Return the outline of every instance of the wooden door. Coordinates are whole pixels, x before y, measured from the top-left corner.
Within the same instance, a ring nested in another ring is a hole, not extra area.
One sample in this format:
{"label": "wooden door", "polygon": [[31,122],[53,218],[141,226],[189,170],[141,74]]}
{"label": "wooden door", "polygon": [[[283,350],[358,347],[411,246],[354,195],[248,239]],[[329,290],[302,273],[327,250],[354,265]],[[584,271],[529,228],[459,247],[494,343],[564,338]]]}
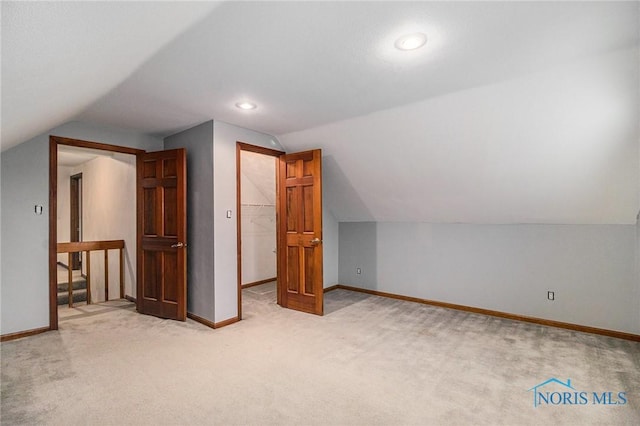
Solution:
{"label": "wooden door", "polygon": [[322,239],[322,200],[321,149],[298,153],[286,154],[279,157],[278,178],[278,201],[279,205],[278,230],[278,262],[279,304],[283,307],[319,315],[323,315],[323,262]]}
{"label": "wooden door", "polygon": [[138,242],[137,265],[137,308],[140,313],[182,321],[186,320],[186,240],[187,236],[186,217],[186,149],[176,149],[142,154],[137,155],[137,226]]}
{"label": "wooden door", "polygon": [[[82,225],[82,173],[70,176],[70,242],[80,242],[82,233],[81,229]],[[77,252],[71,254],[71,265],[67,265],[73,270],[77,270],[81,269],[81,264],[82,260],[81,253]]]}

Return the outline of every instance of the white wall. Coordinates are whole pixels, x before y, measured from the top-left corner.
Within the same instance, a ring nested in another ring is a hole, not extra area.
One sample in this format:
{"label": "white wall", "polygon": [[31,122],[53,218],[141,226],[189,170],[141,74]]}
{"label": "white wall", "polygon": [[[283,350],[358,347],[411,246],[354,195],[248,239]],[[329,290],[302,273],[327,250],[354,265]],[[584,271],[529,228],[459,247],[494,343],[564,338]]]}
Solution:
{"label": "white wall", "polygon": [[273,278],[277,276],[276,235],[276,158],[274,157],[248,151],[241,151],[241,248],[242,256],[242,284],[246,284]]}
{"label": "white wall", "polygon": [[[83,196],[82,201],[83,241],[116,240],[125,240],[124,258],[125,294],[136,298],[136,157],[132,155],[116,154],[111,157],[98,157],[72,169],[74,174],[82,173]],[[91,280],[92,300],[96,302],[105,300],[104,273],[104,251],[91,252]],[[119,299],[119,250],[109,250],[109,299]],[[86,260],[83,260],[83,269],[86,274]],[[87,258],[83,253],[83,259]]]}
{"label": "white wall", "polygon": [[[278,150],[284,150],[275,137],[222,122],[214,120],[214,150],[213,154],[214,162],[213,194],[214,198],[214,257],[215,307],[215,322],[219,322],[237,317],[237,235],[236,212],[236,141]],[[226,217],[226,211],[231,211],[231,218]]]}
{"label": "white wall", "polygon": [[[638,277],[635,265],[635,251],[636,241],[634,225],[477,225],[410,223],[344,223],[340,224],[340,283],[397,294],[589,326],[640,334],[637,293]],[[556,301],[547,301],[547,290],[555,291]],[[362,267],[362,276],[355,275],[358,267]]]}
{"label": "white wall", "polygon": [[[49,162],[49,135],[54,135],[150,150],[162,149],[162,140],[154,137],[119,129],[78,122],[70,122],[3,152],[1,156],[1,202],[2,208],[1,225],[2,229],[1,290],[1,316],[0,333],[5,334],[49,326],[48,214]],[[44,205],[43,215],[34,215],[34,205]]]}

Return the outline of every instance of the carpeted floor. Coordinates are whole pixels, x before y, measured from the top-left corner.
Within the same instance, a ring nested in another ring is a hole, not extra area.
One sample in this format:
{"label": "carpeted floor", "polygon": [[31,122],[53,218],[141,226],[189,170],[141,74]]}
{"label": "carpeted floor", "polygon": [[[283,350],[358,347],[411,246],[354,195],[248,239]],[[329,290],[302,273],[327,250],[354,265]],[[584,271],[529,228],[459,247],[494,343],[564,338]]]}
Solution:
{"label": "carpeted floor", "polygon": [[66,305],[58,306],[58,310],[59,326],[64,328],[63,321],[75,320],[87,316],[101,315],[113,309],[135,309],[135,305],[126,300],[120,299],[105,302],[101,302],[89,304],[83,301],[74,303],[74,307],[70,308]]}
{"label": "carpeted floor", "polygon": [[[340,290],[326,294],[324,318],[279,308],[267,286],[243,291],[245,320],[215,331],[192,321],[181,323],[137,314],[131,305],[63,321],[60,330],[2,344],[2,424],[118,425],[164,424],[168,425],[233,424],[383,424],[388,425],[463,424],[640,424],[640,343],[511,321]],[[531,388],[551,378],[570,383],[572,390],[556,382],[537,390],[552,392],[570,391],[569,402],[576,398],[576,404],[541,404],[535,407]],[[625,392],[626,404],[608,405],[592,403],[592,392],[612,392],[612,401],[622,402],[617,392]],[[578,393],[585,392],[588,403],[582,404]]]}

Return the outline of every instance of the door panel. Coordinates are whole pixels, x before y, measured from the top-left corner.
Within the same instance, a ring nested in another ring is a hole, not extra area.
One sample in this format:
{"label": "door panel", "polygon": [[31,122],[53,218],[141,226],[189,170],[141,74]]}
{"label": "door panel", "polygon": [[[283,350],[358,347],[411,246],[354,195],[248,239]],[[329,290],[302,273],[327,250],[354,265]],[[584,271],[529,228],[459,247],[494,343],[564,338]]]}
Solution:
{"label": "door panel", "polygon": [[305,152],[282,155],[279,160],[278,177],[279,228],[278,232],[279,248],[278,274],[279,286],[279,303],[284,307],[320,315],[323,313],[322,226],[322,201],[321,150],[314,150]]}
{"label": "door panel", "polygon": [[186,239],[187,235],[186,220],[186,151],[181,149],[140,154],[137,158],[138,240],[137,310],[141,313],[182,321],[186,320]]}
{"label": "door panel", "polygon": [[[70,176],[70,242],[79,242],[82,238],[82,233],[81,229],[82,225],[82,173]],[[82,261],[81,253],[76,252],[71,254],[71,265],[67,265],[73,270],[80,270]]]}

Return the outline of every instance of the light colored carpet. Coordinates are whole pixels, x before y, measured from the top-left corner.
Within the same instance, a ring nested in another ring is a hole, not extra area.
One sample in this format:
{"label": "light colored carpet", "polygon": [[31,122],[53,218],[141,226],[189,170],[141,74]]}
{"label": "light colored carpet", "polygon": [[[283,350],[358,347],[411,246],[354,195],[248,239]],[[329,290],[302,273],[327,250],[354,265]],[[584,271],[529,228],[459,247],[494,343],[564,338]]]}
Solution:
{"label": "light colored carpet", "polygon": [[[640,424],[640,343],[550,328],[339,290],[327,293],[324,318],[279,308],[268,293],[258,294],[244,291],[245,320],[215,331],[192,321],[182,323],[141,315],[129,308],[111,310],[62,322],[60,330],[2,344],[2,424],[118,425],[281,424],[439,424]],[[534,408],[530,388],[552,377],[567,380],[579,391],[626,391],[627,405],[545,405]]]}
{"label": "light colored carpet", "polygon": [[59,322],[73,320],[86,316],[93,315],[101,315],[111,310],[124,308],[131,309],[135,309],[135,305],[128,301],[123,299],[117,299],[104,302],[100,302],[91,304],[86,304],[86,302],[76,302],[72,308],[68,307],[68,305],[62,305],[58,306],[58,314]]}

